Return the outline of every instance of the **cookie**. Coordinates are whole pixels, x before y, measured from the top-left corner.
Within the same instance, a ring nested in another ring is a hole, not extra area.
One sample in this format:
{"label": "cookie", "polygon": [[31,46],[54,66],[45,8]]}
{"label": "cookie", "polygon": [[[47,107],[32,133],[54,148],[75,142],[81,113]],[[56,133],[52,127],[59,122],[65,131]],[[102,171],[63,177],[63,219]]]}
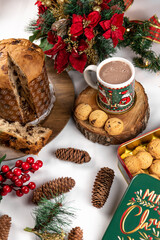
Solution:
{"label": "cookie", "polygon": [[118,135],[123,132],[124,126],[123,121],[118,118],[111,118],[106,122],[105,127],[105,131],[107,131],[109,135]]}
{"label": "cookie", "polygon": [[138,159],[140,163],[142,169],[146,169],[150,167],[152,163],[153,159],[153,158],[149,152],[145,151],[141,151],[137,153],[136,156]]}
{"label": "cookie", "polygon": [[134,174],[140,171],[141,169],[140,163],[137,157],[135,156],[131,156],[127,157],[124,161],[126,166],[132,175],[133,174]]}
{"label": "cookie", "polygon": [[75,110],[74,115],[75,115],[77,119],[82,120],[83,120],[83,121],[88,119],[89,115],[92,111],[92,109],[90,105],[85,103],[82,103],[78,105]]}
{"label": "cookie", "polygon": [[146,151],[144,147],[140,146],[139,146],[135,148],[132,153],[134,154],[132,155],[135,155],[139,152]]}
{"label": "cookie", "polygon": [[89,123],[93,126],[99,128],[103,127],[105,123],[108,118],[108,116],[104,111],[100,110],[96,110],[92,112],[91,113],[89,116]]}
{"label": "cookie", "polygon": [[145,174],[145,172],[141,169],[137,172],[132,174],[132,176],[135,176],[139,174],[143,174],[141,173]]}
{"label": "cookie", "polygon": [[148,151],[148,153],[149,151],[151,155],[156,159],[160,159],[160,139],[155,139],[151,140],[151,141],[148,145],[147,147]]}
{"label": "cookie", "polygon": [[160,159],[158,160],[154,160],[152,164],[149,169],[149,173],[152,174],[154,174],[158,176],[159,178],[160,176]]}

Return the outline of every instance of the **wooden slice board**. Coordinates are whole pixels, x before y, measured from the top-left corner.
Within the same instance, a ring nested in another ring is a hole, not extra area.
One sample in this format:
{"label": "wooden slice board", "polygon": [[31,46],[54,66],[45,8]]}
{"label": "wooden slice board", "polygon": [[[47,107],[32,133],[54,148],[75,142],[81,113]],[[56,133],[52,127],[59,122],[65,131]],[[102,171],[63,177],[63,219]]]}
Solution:
{"label": "wooden slice board", "polygon": [[[137,95],[136,100],[134,106],[127,112],[123,114],[108,114],[109,119],[110,118],[115,117],[119,118],[123,121],[124,125],[124,129],[122,133],[120,135],[112,136],[107,133],[104,129],[105,128],[96,128],[90,125],[88,120],[84,121],[78,119],[74,116],[77,128],[80,130],[85,137],[94,142],[96,142],[105,145],[115,144],[119,144],[129,140],[133,138],[143,131],[146,127],[149,117],[150,110],[149,112],[148,98],[145,92],[143,87],[140,83],[136,82],[135,85],[136,97]],[[89,104],[92,108],[93,110],[100,109],[97,104],[96,99],[97,94],[97,90],[94,89],[90,87],[87,87],[78,97],[75,102],[75,108],[78,104],[82,103],[86,103]]]}
{"label": "wooden slice board", "polygon": [[[50,141],[54,139],[62,130],[70,118],[73,107],[75,95],[74,91],[74,87],[71,79],[67,73],[68,72],[64,72],[58,75],[54,69],[54,62],[51,58],[47,57],[46,60],[46,67],[48,75],[49,78],[53,85],[55,93],[56,99],[53,109],[52,108],[50,115],[40,124],[44,127],[46,127],[51,128],[53,132],[49,140]],[[4,146],[0,146],[0,157],[4,155],[5,154],[7,154],[7,158],[4,160],[9,160],[22,157],[26,155],[26,154]]]}

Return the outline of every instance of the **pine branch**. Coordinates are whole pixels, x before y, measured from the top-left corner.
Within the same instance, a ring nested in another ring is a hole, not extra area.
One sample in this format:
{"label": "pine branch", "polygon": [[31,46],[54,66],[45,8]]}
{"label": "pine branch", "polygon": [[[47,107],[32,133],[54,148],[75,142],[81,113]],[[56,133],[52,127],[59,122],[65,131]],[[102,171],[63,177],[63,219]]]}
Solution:
{"label": "pine branch", "polygon": [[113,46],[113,44],[111,40],[109,38],[108,40],[106,39],[102,36],[97,36],[96,39],[96,44],[94,46],[98,53],[99,59],[101,61],[105,59],[107,57],[111,57],[113,53],[114,54],[116,51],[116,50]]}
{"label": "pine branch", "polygon": [[71,223],[71,219],[70,218],[75,216],[72,209],[65,207],[63,203],[63,197],[58,197],[60,198],[54,198],[54,201],[49,200],[45,198],[43,198],[40,202],[38,206],[33,212],[33,213],[35,217],[35,227],[33,228],[26,228],[25,231],[33,232],[34,233],[36,232],[40,234],[45,233],[56,234],[54,233],[61,234],[63,228],[67,228]]}
{"label": "pine branch", "polygon": [[81,16],[86,15],[86,16],[91,12],[93,5],[93,0],[87,0],[89,1],[83,0],[70,0],[68,4],[66,5],[65,10],[65,14],[72,15],[72,14],[83,15]]}

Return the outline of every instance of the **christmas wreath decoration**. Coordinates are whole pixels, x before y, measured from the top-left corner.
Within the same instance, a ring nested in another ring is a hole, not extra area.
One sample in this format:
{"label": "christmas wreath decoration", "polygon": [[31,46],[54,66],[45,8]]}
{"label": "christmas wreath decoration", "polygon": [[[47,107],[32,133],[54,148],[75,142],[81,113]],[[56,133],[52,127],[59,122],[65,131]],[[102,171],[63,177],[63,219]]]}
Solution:
{"label": "christmas wreath decoration", "polygon": [[124,16],[124,13],[133,2],[133,0],[42,0],[35,3],[38,7],[38,20],[30,22],[29,29],[33,34],[30,38],[31,42],[37,39],[40,39],[40,46],[44,51],[45,54],[55,58],[54,66],[58,73],[60,73],[67,68],[71,67],[80,72],[82,72],[87,65],[92,64],[96,64],[106,58],[112,56],[118,47],[125,47],[129,46],[138,56],[133,59],[135,66],[142,68],[151,70],[155,72],[160,70],[160,55],[157,55],[151,48],[153,41],[160,43],[160,22],[156,16],[151,17],[149,20],[143,21],[130,21],[128,17]]}

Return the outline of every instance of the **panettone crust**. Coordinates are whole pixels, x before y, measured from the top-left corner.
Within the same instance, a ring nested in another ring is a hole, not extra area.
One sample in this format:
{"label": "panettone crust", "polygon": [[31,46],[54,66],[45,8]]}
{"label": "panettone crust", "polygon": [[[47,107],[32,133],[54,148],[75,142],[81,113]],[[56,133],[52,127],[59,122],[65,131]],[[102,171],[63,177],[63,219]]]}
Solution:
{"label": "panettone crust", "polygon": [[9,53],[12,58],[20,68],[26,76],[29,84],[33,79],[34,79],[38,77],[42,71],[42,69],[44,65],[44,54],[41,48],[33,43],[26,39],[17,39],[11,38],[13,39],[9,39],[1,40],[0,43],[0,88],[6,88],[11,89],[8,73],[8,71],[7,52]]}

